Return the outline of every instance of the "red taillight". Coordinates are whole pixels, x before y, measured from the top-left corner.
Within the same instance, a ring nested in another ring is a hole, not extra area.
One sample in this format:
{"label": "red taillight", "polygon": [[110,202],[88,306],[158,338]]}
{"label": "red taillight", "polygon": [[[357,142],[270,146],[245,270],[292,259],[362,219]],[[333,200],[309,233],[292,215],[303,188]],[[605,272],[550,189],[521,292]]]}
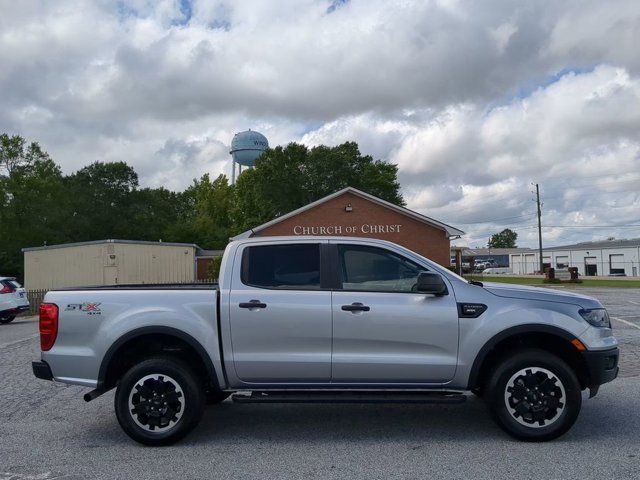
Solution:
{"label": "red taillight", "polygon": [[49,351],[53,346],[57,337],[58,325],[58,307],[56,304],[42,303],[39,312],[39,326],[41,346],[41,351]]}
{"label": "red taillight", "polygon": [[[4,294],[11,293],[15,292],[15,288],[5,285],[0,289],[0,294]],[[1,283],[0,285],[2,285]]]}

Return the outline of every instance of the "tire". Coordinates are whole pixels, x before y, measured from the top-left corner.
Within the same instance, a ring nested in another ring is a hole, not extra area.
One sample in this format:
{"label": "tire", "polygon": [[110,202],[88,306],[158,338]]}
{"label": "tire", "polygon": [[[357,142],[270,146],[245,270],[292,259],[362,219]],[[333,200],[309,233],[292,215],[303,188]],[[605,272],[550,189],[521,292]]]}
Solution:
{"label": "tire", "polygon": [[171,444],[183,438],[198,424],[203,412],[205,397],[201,382],[188,365],[181,361],[163,357],[159,357],[143,361],[126,372],[119,383],[114,400],[117,419],[123,429],[133,440],[146,445],[158,446]]}
{"label": "tire", "polygon": [[230,392],[226,392],[214,390],[210,390],[205,393],[206,405],[213,405],[218,404],[222,402],[232,394]]}
{"label": "tire", "polygon": [[16,315],[10,315],[8,316],[0,317],[0,324],[7,324],[13,321],[16,317]]}
{"label": "tire", "polygon": [[544,350],[528,349],[505,358],[495,368],[486,386],[485,397],[495,420],[502,429],[515,438],[526,441],[547,441],[557,438],[567,432],[575,422],[581,409],[582,399],[581,388],[575,373],[563,360]]}

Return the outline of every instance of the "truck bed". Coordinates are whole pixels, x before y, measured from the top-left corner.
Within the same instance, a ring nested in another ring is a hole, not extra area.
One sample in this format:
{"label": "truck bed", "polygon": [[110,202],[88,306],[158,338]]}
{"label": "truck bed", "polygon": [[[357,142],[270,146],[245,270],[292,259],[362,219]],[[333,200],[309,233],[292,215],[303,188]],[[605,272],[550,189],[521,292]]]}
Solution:
{"label": "truck bed", "polygon": [[220,366],[220,357],[218,336],[217,303],[219,294],[218,285],[214,283],[175,284],[128,284],[105,286],[94,286],[70,288],[49,291],[45,296],[43,304],[56,304],[58,311],[57,337],[53,348],[42,352],[42,359],[50,365],[56,380],[95,388],[101,381],[100,371],[104,359],[110,356],[110,350],[139,335],[158,335],[178,332],[184,338],[197,339],[214,365]]}

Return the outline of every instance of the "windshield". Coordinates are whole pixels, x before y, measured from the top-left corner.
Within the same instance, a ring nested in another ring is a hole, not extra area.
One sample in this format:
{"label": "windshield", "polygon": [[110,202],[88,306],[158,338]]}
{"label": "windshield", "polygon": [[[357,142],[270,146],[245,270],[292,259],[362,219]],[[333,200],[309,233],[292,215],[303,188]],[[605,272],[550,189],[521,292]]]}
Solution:
{"label": "windshield", "polygon": [[450,270],[448,270],[447,273],[452,276],[461,281],[468,283],[470,283],[470,281],[461,276],[454,272]]}
{"label": "windshield", "polygon": [[420,263],[428,265],[428,268],[437,271],[437,272],[446,276],[451,279],[458,280],[469,284],[469,281],[463,277],[457,274],[451,270],[423,256],[416,252],[407,249],[403,247],[399,247],[406,252],[408,257],[415,257],[420,260],[419,264]]}

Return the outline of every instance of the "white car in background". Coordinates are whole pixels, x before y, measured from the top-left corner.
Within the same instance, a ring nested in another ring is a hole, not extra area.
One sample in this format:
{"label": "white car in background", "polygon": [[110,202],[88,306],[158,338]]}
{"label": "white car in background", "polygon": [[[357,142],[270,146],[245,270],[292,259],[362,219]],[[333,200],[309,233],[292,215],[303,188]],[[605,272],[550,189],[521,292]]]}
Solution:
{"label": "white car in background", "polygon": [[505,267],[488,267],[490,268],[485,268],[482,273],[485,275],[500,274],[512,274],[513,272],[511,268]]}
{"label": "white car in background", "polygon": [[29,309],[29,303],[26,291],[15,279],[14,277],[0,277],[0,324],[5,324],[13,321],[18,313],[25,311]]}

